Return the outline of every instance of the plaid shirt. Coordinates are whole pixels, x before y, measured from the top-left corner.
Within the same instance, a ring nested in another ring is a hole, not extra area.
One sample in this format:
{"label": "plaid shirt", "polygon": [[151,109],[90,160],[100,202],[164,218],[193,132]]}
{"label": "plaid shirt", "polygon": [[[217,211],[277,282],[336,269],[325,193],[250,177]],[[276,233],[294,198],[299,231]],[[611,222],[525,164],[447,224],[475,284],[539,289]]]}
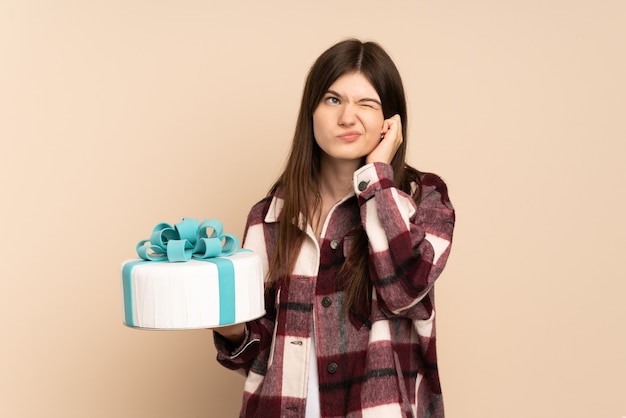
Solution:
{"label": "plaid shirt", "polygon": [[[320,408],[322,417],[444,417],[435,346],[435,317],[433,284],[443,269],[450,251],[455,216],[443,181],[434,174],[422,174],[422,197],[419,205],[394,185],[392,169],[388,164],[376,163],[363,166],[354,173],[354,193],[337,203],[328,214],[319,241],[309,226],[291,278],[269,290],[266,299],[266,316],[248,323],[244,342],[236,349],[216,332],[214,337],[220,363],[226,367],[246,374],[241,418],[304,417],[313,331],[318,365]],[[373,299],[369,320],[360,320],[343,312],[344,293],[335,277],[350,247],[351,232],[360,221],[368,235],[370,251],[369,259]],[[245,235],[245,246],[261,255],[267,272],[269,258],[273,253],[283,200],[278,193],[254,205],[249,215]]]}

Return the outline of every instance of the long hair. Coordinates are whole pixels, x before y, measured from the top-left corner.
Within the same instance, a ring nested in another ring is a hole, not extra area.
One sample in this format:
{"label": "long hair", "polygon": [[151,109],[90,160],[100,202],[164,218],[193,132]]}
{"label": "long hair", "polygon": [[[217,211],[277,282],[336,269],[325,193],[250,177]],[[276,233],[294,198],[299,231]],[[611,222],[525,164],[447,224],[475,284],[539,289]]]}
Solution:
{"label": "long hair", "polygon": [[[396,114],[401,117],[403,141],[391,162],[396,185],[406,193],[411,193],[411,184],[417,184],[420,190],[419,172],[405,163],[408,119],[405,93],[399,72],[388,54],[377,43],[348,39],[334,45],[321,54],[311,67],[306,80],[292,143],[284,170],[270,190],[271,195],[278,189],[282,190],[284,201],[279,223],[276,249],[271,260],[268,279],[272,284],[281,277],[287,278],[292,271],[306,232],[299,226],[306,225],[312,218],[314,210],[310,204],[319,204],[321,200],[319,186],[320,161],[322,152],[315,140],[313,132],[313,114],[330,86],[342,75],[352,72],[359,72],[369,80],[381,99],[383,115],[386,120]],[[345,307],[358,314],[369,313],[371,288],[368,261],[368,239],[361,226],[356,234],[349,254],[338,275],[345,290]]]}

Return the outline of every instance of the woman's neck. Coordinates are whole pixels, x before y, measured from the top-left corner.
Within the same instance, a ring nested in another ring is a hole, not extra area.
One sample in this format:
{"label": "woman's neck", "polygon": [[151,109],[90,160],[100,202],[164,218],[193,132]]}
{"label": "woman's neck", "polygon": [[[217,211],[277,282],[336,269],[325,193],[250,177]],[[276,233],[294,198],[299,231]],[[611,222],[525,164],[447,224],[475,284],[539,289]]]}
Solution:
{"label": "woman's neck", "polygon": [[320,201],[312,202],[311,211],[312,217],[310,221],[313,228],[314,232],[318,239],[321,237],[321,233],[324,222],[331,208],[338,202],[352,192],[353,188],[352,184],[353,174],[358,167],[358,162],[332,160],[327,158],[322,158],[320,168],[319,183]]}
{"label": "woman's neck", "polygon": [[334,203],[342,199],[353,190],[352,182],[354,173],[359,167],[358,162],[350,161],[345,161],[331,160],[327,158],[322,158],[321,162],[319,184],[322,200],[329,200]]}

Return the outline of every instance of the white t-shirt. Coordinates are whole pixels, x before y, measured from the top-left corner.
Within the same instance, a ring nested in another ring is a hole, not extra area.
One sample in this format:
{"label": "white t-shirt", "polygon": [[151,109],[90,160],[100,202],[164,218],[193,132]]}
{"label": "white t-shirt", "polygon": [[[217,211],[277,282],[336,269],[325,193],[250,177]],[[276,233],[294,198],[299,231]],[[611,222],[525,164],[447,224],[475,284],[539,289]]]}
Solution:
{"label": "white t-shirt", "polygon": [[306,409],[305,418],[320,418],[319,382],[316,353],[314,333],[312,331],[311,344],[311,348],[309,366],[308,392],[306,404]]}

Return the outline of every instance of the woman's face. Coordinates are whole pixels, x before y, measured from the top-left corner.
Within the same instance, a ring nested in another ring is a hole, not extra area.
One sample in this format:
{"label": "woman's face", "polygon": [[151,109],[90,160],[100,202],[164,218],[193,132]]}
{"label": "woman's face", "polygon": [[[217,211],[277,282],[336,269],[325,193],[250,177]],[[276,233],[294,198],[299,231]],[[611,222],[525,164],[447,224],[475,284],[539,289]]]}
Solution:
{"label": "woman's face", "polygon": [[313,113],[313,126],[315,140],[325,154],[332,159],[359,162],[379,144],[384,119],[380,97],[368,79],[359,72],[350,72],[339,77],[330,87]]}

